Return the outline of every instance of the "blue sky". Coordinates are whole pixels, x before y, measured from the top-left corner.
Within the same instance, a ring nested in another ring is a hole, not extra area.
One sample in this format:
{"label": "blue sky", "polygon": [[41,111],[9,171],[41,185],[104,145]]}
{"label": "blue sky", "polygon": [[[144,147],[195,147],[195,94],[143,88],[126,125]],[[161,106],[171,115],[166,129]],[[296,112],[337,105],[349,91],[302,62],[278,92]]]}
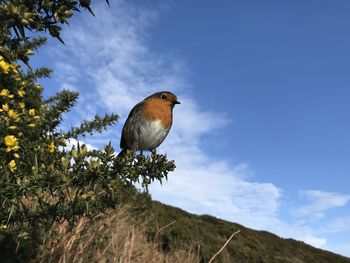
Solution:
{"label": "blue sky", "polygon": [[111,0],[111,8],[102,3],[94,6],[96,18],[84,13],[76,15],[63,34],[66,47],[53,40],[33,58],[37,65],[48,65],[55,70],[53,78],[43,81],[48,95],[66,87],[82,93],[77,107],[67,118],[65,125],[75,124],[98,113],[117,112],[123,117],[116,127],[99,136],[89,138],[85,141],[96,148],[111,141],[118,148],[121,127],[133,105],[155,91],[170,90],[177,94],[182,104],[175,108],[173,129],[159,151],[176,160],[177,168],[164,186],[154,185],[150,189],[154,198],[194,213],[214,215],[256,229],[268,230],[284,237],[291,237],[328,250],[350,256],[350,193],[349,188],[350,124],[349,120],[350,106],[350,3],[346,1],[213,1],[123,1]]}

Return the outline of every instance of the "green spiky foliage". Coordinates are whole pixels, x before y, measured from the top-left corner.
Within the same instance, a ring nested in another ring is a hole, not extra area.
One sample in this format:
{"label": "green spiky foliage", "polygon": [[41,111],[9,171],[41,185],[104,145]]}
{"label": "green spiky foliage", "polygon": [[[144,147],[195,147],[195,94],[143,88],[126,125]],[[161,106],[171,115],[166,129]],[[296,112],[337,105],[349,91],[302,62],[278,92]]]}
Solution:
{"label": "green spiky foliage", "polygon": [[0,2],[0,242],[9,236],[15,241],[34,240],[35,231],[48,229],[54,222],[68,221],[72,225],[83,215],[92,216],[109,208],[114,208],[123,197],[119,193],[138,182],[146,187],[154,180],[162,181],[175,166],[173,161],[168,161],[166,157],[155,153],[150,156],[135,156],[131,153],[123,158],[117,158],[111,143],[106,145],[103,150],[90,150],[83,144],[74,147],[67,145],[70,139],[102,132],[118,120],[118,115],[113,114],[102,117],[96,116],[92,121],[84,120],[81,125],[64,132],[59,128],[64,114],[70,111],[77,101],[78,93],[66,90],[60,92],[50,98],[43,99],[43,88],[38,82],[39,78],[50,76],[50,70],[46,68],[34,69],[30,68],[30,57],[40,46],[45,45],[45,37],[32,38],[30,32],[46,32],[63,42],[60,36],[61,24],[68,23],[68,19],[80,8],[86,9],[92,13],[89,0],[72,1],[68,0],[6,0]]}

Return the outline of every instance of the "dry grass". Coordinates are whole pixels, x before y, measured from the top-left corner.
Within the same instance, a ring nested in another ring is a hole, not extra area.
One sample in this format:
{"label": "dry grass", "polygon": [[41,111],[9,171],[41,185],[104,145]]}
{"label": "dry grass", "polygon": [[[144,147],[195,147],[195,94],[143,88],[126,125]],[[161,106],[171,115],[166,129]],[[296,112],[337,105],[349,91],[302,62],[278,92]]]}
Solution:
{"label": "dry grass", "polygon": [[175,221],[159,229],[157,234],[152,243],[148,241],[145,234],[145,224],[134,218],[130,218],[126,209],[119,209],[119,211],[105,215],[101,215],[95,218],[91,221],[86,218],[82,218],[74,228],[70,230],[66,223],[55,226],[56,233],[60,239],[50,238],[42,247],[41,254],[38,258],[37,262],[57,262],[61,263],[72,262],[100,262],[137,263],[155,262],[172,263],[186,263],[199,262],[199,258],[194,249],[189,248],[187,251],[178,251],[166,253],[159,250],[158,236],[161,231],[175,223]]}
{"label": "dry grass", "polygon": [[[71,230],[64,224],[56,225],[55,229],[59,238],[49,238],[42,247],[34,262],[112,262],[127,263],[131,262],[140,263],[154,262],[173,263],[206,262],[263,262],[306,262],[310,263],[331,262],[350,262],[348,258],[342,257],[323,250],[316,249],[301,242],[289,239],[282,239],[265,231],[256,231],[206,215],[200,216],[189,214],[180,209],[165,205],[149,199],[141,199],[135,199],[133,205],[128,204],[128,209],[124,208],[97,217],[92,220],[83,219]],[[238,236],[238,229],[242,229]],[[1,263],[4,258],[0,257]]]}

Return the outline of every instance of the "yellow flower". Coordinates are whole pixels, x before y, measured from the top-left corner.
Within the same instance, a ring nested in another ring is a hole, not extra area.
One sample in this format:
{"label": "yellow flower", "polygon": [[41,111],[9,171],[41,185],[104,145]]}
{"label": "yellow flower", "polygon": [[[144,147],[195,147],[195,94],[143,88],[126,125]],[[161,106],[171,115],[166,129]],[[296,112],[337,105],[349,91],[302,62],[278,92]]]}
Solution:
{"label": "yellow flower", "polygon": [[18,72],[17,67],[21,66],[17,64],[13,65],[10,65],[11,68],[13,72],[17,74]]}
{"label": "yellow flower", "polygon": [[6,229],[7,227],[8,226],[4,224],[0,224],[0,231],[2,229]]}
{"label": "yellow flower", "polygon": [[19,102],[18,104],[21,109],[24,109],[25,107],[25,103],[23,102]]}
{"label": "yellow flower", "polygon": [[8,127],[10,130],[13,130],[17,128],[18,127],[13,125]]}
{"label": "yellow flower", "polygon": [[55,146],[54,142],[51,142],[48,147],[49,148],[49,152],[52,153],[55,151]]}
{"label": "yellow flower", "polygon": [[5,97],[9,96],[9,94],[10,94],[8,89],[2,89],[0,93],[0,96]]}
{"label": "yellow flower", "polygon": [[13,135],[7,135],[6,137],[5,135],[4,142],[7,147],[13,147],[18,145],[18,139]]}
{"label": "yellow flower", "polygon": [[35,109],[30,109],[29,111],[29,115],[32,116],[36,115],[35,114]]}
{"label": "yellow flower", "polygon": [[15,119],[15,120],[19,118],[18,114],[13,110],[9,110],[8,112],[8,116],[13,119]]}
{"label": "yellow flower", "polygon": [[4,138],[4,142],[7,147],[6,147],[5,151],[8,152],[12,151],[16,151],[20,148],[18,144],[18,139],[13,135],[8,135]]}
{"label": "yellow flower", "polygon": [[18,95],[21,97],[25,97],[23,96],[27,93],[22,89],[21,88],[18,92]]}
{"label": "yellow flower", "polygon": [[8,74],[11,69],[14,73],[18,73],[17,67],[21,66],[20,65],[8,63],[4,60],[2,56],[0,56],[0,68],[2,72],[3,70],[3,73]]}
{"label": "yellow flower", "polygon": [[0,59],[0,69],[1,69],[3,73],[8,74],[11,68],[11,65],[7,63],[1,58]]}
{"label": "yellow flower", "polygon": [[16,168],[16,162],[13,160],[11,160],[8,164],[9,169],[13,172],[15,169],[16,171],[17,166]]}
{"label": "yellow flower", "polygon": [[34,116],[33,118],[37,120],[40,120],[41,117],[39,116]]}
{"label": "yellow flower", "polygon": [[32,123],[31,123],[27,126],[32,127],[36,127],[36,124]]}
{"label": "yellow flower", "polygon": [[14,152],[14,157],[17,158],[21,157],[18,155],[20,154],[15,153]]}
{"label": "yellow flower", "polygon": [[9,109],[9,107],[7,103],[6,103],[2,105],[2,109],[5,111],[8,111]]}

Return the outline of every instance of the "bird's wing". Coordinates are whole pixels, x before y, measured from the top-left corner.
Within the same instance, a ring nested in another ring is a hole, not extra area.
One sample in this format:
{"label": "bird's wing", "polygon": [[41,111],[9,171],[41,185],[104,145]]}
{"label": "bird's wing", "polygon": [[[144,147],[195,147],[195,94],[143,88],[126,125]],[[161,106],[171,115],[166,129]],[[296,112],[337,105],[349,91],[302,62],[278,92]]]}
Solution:
{"label": "bird's wing", "polygon": [[129,136],[133,136],[132,135],[129,131],[139,122],[141,117],[142,117],[142,111],[144,103],[144,101],[141,101],[141,102],[134,106],[134,107],[129,114],[127,119],[125,123],[123,128],[122,133],[120,144],[120,148],[123,149],[128,149],[132,146],[130,145],[128,145],[128,141],[130,141],[130,140]]}

